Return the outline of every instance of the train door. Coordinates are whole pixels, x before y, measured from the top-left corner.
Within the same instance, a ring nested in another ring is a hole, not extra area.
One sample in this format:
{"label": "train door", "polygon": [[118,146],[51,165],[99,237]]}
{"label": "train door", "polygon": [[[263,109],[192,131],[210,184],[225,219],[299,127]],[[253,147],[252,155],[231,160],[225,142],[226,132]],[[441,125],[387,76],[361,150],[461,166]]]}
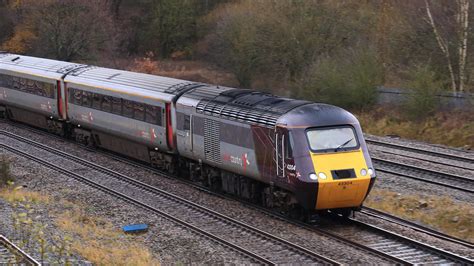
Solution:
{"label": "train door", "polygon": [[276,171],[277,177],[285,177],[285,134],[284,129],[280,127],[276,127],[275,134],[275,157]]}
{"label": "train door", "polygon": [[193,144],[192,125],[192,115],[185,114],[183,117],[183,128],[182,126],[183,132],[183,140],[185,148],[188,152],[192,152],[193,150]]}

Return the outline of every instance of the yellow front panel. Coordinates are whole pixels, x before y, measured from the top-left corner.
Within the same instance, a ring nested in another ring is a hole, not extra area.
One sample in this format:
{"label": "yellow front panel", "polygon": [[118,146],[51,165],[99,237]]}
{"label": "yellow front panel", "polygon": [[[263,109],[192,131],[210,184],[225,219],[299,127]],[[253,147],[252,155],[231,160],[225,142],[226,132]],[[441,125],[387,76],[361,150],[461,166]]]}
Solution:
{"label": "yellow front panel", "polygon": [[[364,156],[360,149],[356,151],[352,151],[332,153],[326,153],[320,154],[312,153],[311,155],[316,175],[322,172],[326,174],[327,179],[318,179],[318,191],[316,209],[328,209],[354,207],[361,205],[366,194],[370,183],[370,175],[362,176],[360,174],[361,169],[368,169]],[[357,178],[352,178],[333,180],[331,172],[333,170],[343,170],[346,169],[354,169]]]}

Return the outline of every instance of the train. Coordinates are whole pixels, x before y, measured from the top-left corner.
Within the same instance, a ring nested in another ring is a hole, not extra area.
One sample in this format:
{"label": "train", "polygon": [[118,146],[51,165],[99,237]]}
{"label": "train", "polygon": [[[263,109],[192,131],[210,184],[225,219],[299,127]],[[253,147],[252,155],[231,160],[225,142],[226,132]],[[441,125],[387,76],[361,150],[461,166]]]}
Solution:
{"label": "train", "polygon": [[365,142],[360,124],[354,115],[343,109],[332,105],[276,96],[271,94],[247,89],[226,87],[159,76],[2,52],[0,56],[0,115],[5,118],[31,125],[96,148],[108,150],[143,162],[163,171],[192,180],[213,190],[228,194],[292,215],[335,213],[345,216],[360,208],[375,182],[376,174]]}

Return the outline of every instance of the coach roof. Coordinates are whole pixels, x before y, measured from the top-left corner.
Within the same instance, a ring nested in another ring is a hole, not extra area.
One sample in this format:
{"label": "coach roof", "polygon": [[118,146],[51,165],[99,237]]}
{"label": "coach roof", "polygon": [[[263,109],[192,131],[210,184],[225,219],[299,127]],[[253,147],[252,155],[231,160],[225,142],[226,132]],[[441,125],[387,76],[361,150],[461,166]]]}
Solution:
{"label": "coach roof", "polygon": [[64,74],[57,72],[62,69],[69,68],[78,65],[73,63],[32,57],[13,54],[3,53],[0,56],[0,70],[7,70],[40,77],[54,79],[59,80]]}

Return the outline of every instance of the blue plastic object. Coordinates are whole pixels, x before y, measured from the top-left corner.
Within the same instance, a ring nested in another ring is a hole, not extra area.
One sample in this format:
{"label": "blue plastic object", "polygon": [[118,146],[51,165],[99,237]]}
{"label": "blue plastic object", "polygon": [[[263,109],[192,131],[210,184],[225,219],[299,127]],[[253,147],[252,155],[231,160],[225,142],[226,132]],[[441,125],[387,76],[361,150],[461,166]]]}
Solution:
{"label": "blue plastic object", "polygon": [[127,225],[122,227],[123,231],[126,233],[134,233],[143,232],[147,231],[148,227],[148,225],[146,224],[133,224],[131,225]]}

